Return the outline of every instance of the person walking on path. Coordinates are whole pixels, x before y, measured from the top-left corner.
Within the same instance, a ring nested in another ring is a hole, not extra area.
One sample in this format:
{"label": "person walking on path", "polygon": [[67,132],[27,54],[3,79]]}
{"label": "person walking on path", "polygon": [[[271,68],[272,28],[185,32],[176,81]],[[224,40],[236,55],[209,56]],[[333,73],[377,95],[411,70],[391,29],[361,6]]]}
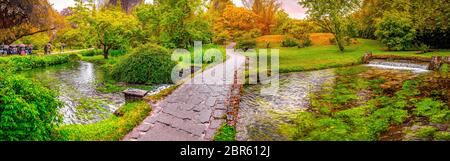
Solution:
{"label": "person walking on path", "polygon": [[64,51],[64,49],[66,45],[65,43],[61,43],[60,46],[60,53],[63,53]]}
{"label": "person walking on path", "polygon": [[47,55],[51,54],[52,46],[50,42],[48,43],[47,43],[44,49],[46,55]]}

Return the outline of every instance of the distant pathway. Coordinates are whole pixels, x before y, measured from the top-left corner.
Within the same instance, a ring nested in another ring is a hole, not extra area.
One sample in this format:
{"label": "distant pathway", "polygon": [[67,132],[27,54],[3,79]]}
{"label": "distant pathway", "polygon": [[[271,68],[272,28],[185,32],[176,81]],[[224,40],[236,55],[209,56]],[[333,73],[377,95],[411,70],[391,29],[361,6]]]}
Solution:
{"label": "distant pathway", "polygon": [[[234,80],[235,69],[239,69],[245,64],[245,57],[232,52],[235,44],[233,43],[227,47],[227,61],[204,71],[182,85],[170,95],[153,107],[153,112],[138,126],[123,139],[126,141],[205,141],[212,140],[220,125],[226,121],[227,103],[229,93]],[[194,84],[188,83],[193,81],[198,82]],[[223,74],[224,77],[220,77],[219,74]]]}
{"label": "distant pathway", "polygon": [[92,50],[95,48],[90,48],[86,49],[74,50],[62,52],[53,52],[50,54],[65,54],[72,53],[76,53],[84,51]]}

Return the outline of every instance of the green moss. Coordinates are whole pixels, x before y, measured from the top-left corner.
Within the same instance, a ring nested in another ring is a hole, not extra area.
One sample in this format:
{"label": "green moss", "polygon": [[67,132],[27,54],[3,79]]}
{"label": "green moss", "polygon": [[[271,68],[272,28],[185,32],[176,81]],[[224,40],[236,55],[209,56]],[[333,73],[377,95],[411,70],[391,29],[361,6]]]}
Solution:
{"label": "green moss", "polygon": [[128,103],[119,109],[125,114],[121,117],[113,116],[100,122],[92,124],[80,125],[67,125],[63,126],[58,129],[60,135],[58,136],[59,140],[78,141],[116,141],[120,140],[127,134],[144,119],[147,117],[151,110],[151,108],[146,102],[142,101]]}
{"label": "green moss", "polygon": [[235,127],[229,125],[225,123],[219,128],[219,130],[215,137],[214,136],[214,141],[235,141],[236,134],[236,130]]}
{"label": "green moss", "polygon": [[420,137],[421,138],[425,138],[432,137],[437,131],[438,130],[434,127],[428,126],[426,127],[424,127],[420,129],[417,131],[416,132],[416,136]]}
{"label": "green moss", "polygon": [[426,98],[416,104],[416,108],[414,114],[417,116],[421,116],[428,117],[431,122],[436,123],[442,123],[450,121],[450,111],[444,102],[436,101],[430,98]]}
{"label": "green moss", "polygon": [[437,132],[434,134],[435,140],[444,141],[450,141],[450,132],[444,131],[441,131]]}

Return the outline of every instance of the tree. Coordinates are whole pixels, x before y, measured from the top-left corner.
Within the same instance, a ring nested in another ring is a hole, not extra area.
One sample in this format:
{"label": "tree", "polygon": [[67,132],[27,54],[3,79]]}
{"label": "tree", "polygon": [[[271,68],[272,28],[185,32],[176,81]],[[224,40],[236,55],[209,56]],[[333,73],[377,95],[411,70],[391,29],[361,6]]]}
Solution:
{"label": "tree", "polygon": [[291,20],[288,13],[287,13],[283,10],[281,10],[277,12],[276,19],[276,23],[274,27],[272,28],[272,32],[275,34],[284,34],[283,31],[283,27],[287,25]]}
{"label": "tree", "polygon": [[162,1],[156,1],[152,4],[148,4],[138,7],[136,13],[139,20],[144,26],[146,37],[152,41],[156,42],[167,48],[176,48],[178,47],[185,48],[192,45],[194,41],[210,41],[211,37],[210,26],[208,19],[203,11],[205,7],[202,0],[166,0]]}
{"label": "tree", "polygon": [[0,3],[0,34],[0,43],[9,44],[23,37],[32,35],[43,32],[48,32],[62,27],[65,25],[63,19],[50,5],[47,0],[42,0],[38,1],[34,0],[17,0],[13,1],[7,0],[2,0]]}
{"label": "tree", "polygon": [[381,40],[381,42],[387,46],[389,50],[404,50],[408,48],[412,47],[415,36],[415,30],[413,26],[412,20],[410,18],[406,17],[404,13],[396,12],[391,13],[386,13],[384,16],[376,26],[377,29],[375,33],[377,37]]}
{"label": "tree", "polygon": [[237,7],[233,5],[228,5],[221,16],[215,20],[214,25],[214,36],[215,34],[214,41],[217,42],[223,42],[222,38],[226,38],[230,39],[235,40],[248,36],[247,38],[251,38],[260,33],[260,29],[255,25],[257,21],[255,20],[256,15],[255,13],[245,8],[241,7]]}
{"label": "tree", "polygon": [[316,24],[322,27],[326,31],[334,34],[336,40],[336,44],[338,45],[340,51],[344,51],[344,38],[349,36],[349,31],[347,30],[352,28],[348,27],[351,21],[353,21],[349,17],[350,14],[359,8],[360,0],[337,0],[333,1],[327,0],[299,0],[299,2],[303,7],[308,8],[308,12],[309,18],[316,22]]}
{"label": "tree", "polygon": [[95,37],[98,42],[103,48],[103,54],[105,59],[108,59],[109,55],[109,50],[116,48],[125,48],[129,43],[129,42],[133,37],[137,29],[138,24],[138,20],[133,16],[127,14],[119,9],[109,9],[100,11],[95,15],[93,20],[92,25],[96,33]]}
{"label": "tree", "polygon": [[242,0],[244,5],[249,9],[250,9],[257,15],[258,23],[261,27],[262,33],[266,35],[271,34],[271,29],[275,26],[277,14],[281,7],[281,3],[278,2],[278,0]]}

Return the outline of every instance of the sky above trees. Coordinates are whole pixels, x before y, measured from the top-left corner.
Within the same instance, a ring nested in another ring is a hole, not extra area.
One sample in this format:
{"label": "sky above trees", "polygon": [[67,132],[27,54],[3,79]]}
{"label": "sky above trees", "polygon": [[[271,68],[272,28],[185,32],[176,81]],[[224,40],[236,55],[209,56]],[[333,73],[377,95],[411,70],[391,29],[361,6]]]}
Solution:
{"label": "sky above trees", "polygon": [[[302,19],[306,17],[306,9],[302,8],[297,2],[299,1],[297,0],[282,0],[283,6],[282,6],[285,11],[293,18]],[[75,4],[74,0],[63,0],[65,1],[59,0],[49,0],[50,3],[54,5],[53,6],[56,10],[60,11],[65,8],[70,6],[74,6]],[[242,4],[241,0],[233,0],[234,3],[238,6],[242,6]],[[146,2],[150,2],[153,0],[146,0]]]}

